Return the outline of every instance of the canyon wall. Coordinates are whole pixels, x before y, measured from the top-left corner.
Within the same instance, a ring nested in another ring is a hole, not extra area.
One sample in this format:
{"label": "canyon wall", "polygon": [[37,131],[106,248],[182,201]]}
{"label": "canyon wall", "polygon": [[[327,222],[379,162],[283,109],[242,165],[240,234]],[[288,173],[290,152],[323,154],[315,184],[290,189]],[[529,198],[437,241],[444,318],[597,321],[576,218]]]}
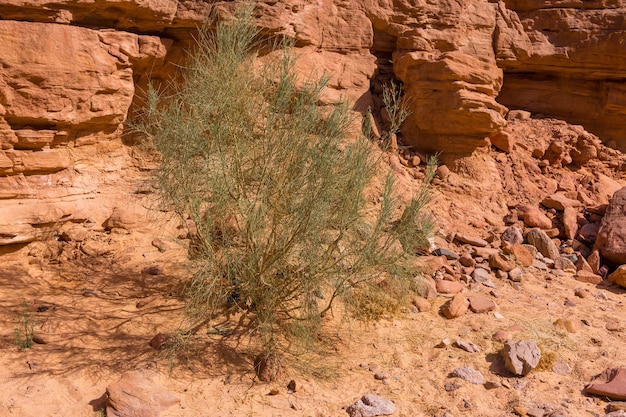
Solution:
{"label": "canyon wall", "polygon": [[[290,0],[282,2],[268,0],[255,3],[255,17],[262,34],[285,36],[295,40],[299,71],[304,77],[327,72],[331,78],[323,99],[324,105],[347,97],[360,112],[370,107],[384,113],[380,97],[382,83],[394,77],[403,82],[413,112],[402,128],[402,141],[421,150],[463,155],[489,143],[489,138],[506,128],[507,109],[521,109],[578,123],[618,147],[626,147],[626,0],[514,0],[495,2],[480,0]],[[142,171],[142,159],[132,141],[125,134],[125,121],[140,104],[148,80],[168,81],[181,66],[197,27],[210,12],[227,19],[237,5],[232,2],[209,2],[197,0],[0,0],[0,245],[21,244],[49,236],[64,222],[83,222],[100,225],[127,196],[138,191],[135,180]]]}

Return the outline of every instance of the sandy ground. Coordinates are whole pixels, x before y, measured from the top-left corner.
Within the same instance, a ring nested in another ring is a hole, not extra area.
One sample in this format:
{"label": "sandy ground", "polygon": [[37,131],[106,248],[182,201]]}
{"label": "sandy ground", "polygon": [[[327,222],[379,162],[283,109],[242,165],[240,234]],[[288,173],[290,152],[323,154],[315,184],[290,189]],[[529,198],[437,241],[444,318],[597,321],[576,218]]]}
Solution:
{"label": "sandy ground", "polygon": [[[180,322],[182,303],[176,293],[185,270],[176,263],[182,252],[173,244],[163,254],[150,244],[155,235],[134,233],[109,237],[109,243],[117,241],[119,250],[108,256],[76,260],[57,264],[24,255],[21,251],[4,255],[0,270],[0,352],[0,416],[94,416],[102,407],[106,387],[128,369],[149,369],[159,371],[162,384],[181,398],[180,404],[162,412],[162,416],[346,416],[344,408],[365,393],[374,392],[397,402],[397,416],[443,416],[448,409],[452,416],[509,416],[514,408],[564,409],[568,416],[602,415],[607,402],[583,394],[584,385],[605,368],[623,365],[625,308],[622,289],[597,287],[575,281],[569,273],[547,273],[529,267],[520,285],[494,278],[494,289],[471,283],[466,294],[491,292],[501,318],[492,312],[481,314],[470,313],[449,321],[438,312],[447,297],[434,298],[430,312],[416,313],[407,308],[398,316],[373,323],[345,322],[329,331],[322,360],[288,369],[276,383],[267,384],[256,381],[252,372],[253,347],[247,335],[236,328],[236,323],[219,323],[218,328],[234,328],[229,337],[212,332],[200,333],[185,357],[173,368],[169,367],[171,357],[148,346],[150,338],[159,332],[176,330]],[[503,344],[492,339],[494,333],[518,323],[523,330],[513,338],[534,340],[540,346],[544,359],[537,370],[523,378],[512,377],[503,369],[498,353]],[[14,330],[26,313],[34,320],[36,331],[46,343],[19,350],[14,343]],[[472,366],[498,387],[490,389],[448,376],[451,371],[460,366]],[[453,346],[437,347],[443,338],[467,340],[481,348],[479,353],[469,353]],[[163,275],[141,274],[142,267],[156,263],[163,267]],[[575,334],[553,324],[559,318],[572,320]],[[589,297],[580,299],[573,294],[576,287],[589,289]],[[289,394],[285,385],[293,378],[297,383],[298,391]],[[384,383],[374,378],[375,371],[390,375]],[[451,383],[459,386],[450,391]],[[275,388],[277,395],[268,395]]]}

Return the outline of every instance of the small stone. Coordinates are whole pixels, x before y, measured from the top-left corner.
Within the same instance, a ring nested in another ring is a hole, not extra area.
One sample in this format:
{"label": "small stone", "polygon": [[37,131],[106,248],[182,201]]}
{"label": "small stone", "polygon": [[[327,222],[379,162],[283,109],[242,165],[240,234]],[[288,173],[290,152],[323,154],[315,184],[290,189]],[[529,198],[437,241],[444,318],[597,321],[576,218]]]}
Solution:
{"label": "small stone", "polygon": [[541,229],[548,229],[552,228],[552,221],[545,214],[541,212],[537,206],[531,205],[524,205],[518,207],[518,214],[522,219],[527,227],[537,227]]}
{"label": "small stone", "polygon": [[393,402],[375,394],[366,394],[353,404],[347,407],[346,411],[350,417],[373,417],[381,415],[390,415],[394,413],[396,408],[395,404]]}
{"label": "small stone", "polygon": [[489,264],[491,268],[501,270],[505,272],[508,272],[515,268],[515,263],[506,257],[506,255],[498,254],[492,254],[489,258]]}
{"label": "small stone", "polygon": [[480,352],[480,351],[479,347],[474,344],[470,342],[458,339],[454,342],[454,346],[466,351],[470,353],[475,353]]}
{"label": "small stone", "polygon": [[444,384],[444,388],[447,392],[451,392],[456,390],[461,387],[461,385],[455,382],[446,382],[448,383]]}
{"label": "small stone", "polygon": [[452,343],[452,342],[449,338],[445,338],[439,343],[434,347],[441,348],[442,348],[450,346]]}
{"label": "small stone", "polygon": [[425,312],[430,311],[431,307],[431,305],[429,301],[422,297],[416,297],[412,299],[412,304],[416,307],[419,312]]}
{"label": "small stone", "polygon": [[457,260],[459,259],[459,255],[449,250],[441,248],[436,248],[438,249],[433,250],[431,254],[435,256],[444,256],[449,260]]}
{"label": "small stone", "polygon": [[254,362],[254,369],[256,374],[260,381],[265,382],[271,382],[276,381],[279,377],[281,373],[282,367],[280,362],[277,356],[273,354],[267,355],[261,353],[255,357]]}
{"label": "small stone", "polygon": [[564,304],[564,306],[571,307],[575,307],[576,305],[576,303],[569,299],[565,299]]}
{"label": "small stone", "polygon": [[576,273],[575,278],[578,281],[592,284],[596,285],[601,283],[603,280],[601,276],[587,271],[581,270]]}
{"label": "small stone", "polygon": [[516,342],[509,340],[506,341],[501,353],[505,363],[505,368],[515,375],[524,376],[537,366],[541,357],[541,353],[535,342],[528,340],[524,340]]}
{"label": "small stone", "polygon": [[587,386],[586,391],[590,394],[621,401],[626,400],[626,368],[608,368],[599,375],[595,377],[591,384]]}
{"label": "small stone", "polygon": [[454,296],[454,298],[442,306],[441,311],[444,316],[449,319],[460,317],[466,313],[469,307],[469,301],[461,294],[459,293]]}
{"label": "small stone", "polygon": [[557,259],[559,256],[559,251],[557,246],[543,230],[535,228],[528,231],[526,237],[529,243],[535,247],[543,256],[553,260]]}
{"label": "small stone", "polygon": [[460,292],[464,287],[462,283],[454,281],[442,280],[436,282],[436,286],[437,292],[441,294],[455,294]]}
{"label": "small stone", "polygon": [[532,265],[534,258],[534,254],[524,245],[516,244],[512,246],[512,253],[518,263],[524,267],[529,267]]}
{"label": "small stone", "polygon": [[106,389],[107,400],[106,405],[106,415],[112,417],[135,416],[158,416],[163,411],[170,407],[179,403],[179,398],[162,387],[158,381],[158,374],[152,371],[146,370],[134,370],[123,373],[119,380],[109,385]]}
{"label": "small stone", "polygon": [[165,242],[162,239],[158,238],[156,238],[151,241],[152,246],[153,246],[158,249],[159,252],[165,252],[167,248],[167,246]]}
{"label": "small stone", "polygon": [[572,371],[571,367],[565,362],[561,360],[557,360],[553,365],[552,370],[555,373],[559,375],[566,375],[571,373]]}
{"label": "small stone", "polygon": [[623,288],[626,288],[626,265],[620,265],[616,270],[607,277],[608,281],[612,283],[616,284]]}
{"label": "small stone", "polygon": [[580,298],[587,298],[591,297],[591,293],[588,289],[584,288],[577,288],[574,293],[575,295],[576,296]]}
{"label": "small stone", "polygon": [[383,380],[388,378],[388,374],[383,372],[378,372],[374,374],[374,378],[377,380]]}
{"label": "small stone", "polygon": [[515,282],[521,282],[522,277],[523,273],[521,269],[519,268],[514,268],[514,269],[508,272],[508,279]]}
{"label": "small stone", "polygon": [[623,329],[623,327],[619,321],[610,321],[605,324],[606,331],[607,330],[613,332],[621,332]]}
{"label": "small stone", "polygon": [[472,257],[466,254],[467,255],[464,255],[459,258],[459,262],[460,262],[462,266],[467,267],[474,267],[476,263]]}
{"label": "small stone", "polygon": [[492,336],[493,340],[501,342],[504,342],[511,339],[513,337],[512,336],[509,332],[502,330],[497,332]]}
{"label": "small stone", "polygon": [[156,335],[150,340],[149,345],[154,349],[159,350],[164,346],[171,340],[172,336],[171,334],[165,333],[159,333]]}
{"label": "small stone", "polygon": [[474,236],[462,234],[457,233],[455,236],[455,240],[459,241],[459,242],[467,244],[478,247],[484,247],[488,246],[488,242],[485,240],[481,238]]}
{"label": "small stone", "polygon": [[279,390],[275,388],[269,391],[268,395],[273,396],[277,395],[279,394]]}
{"label": "small stone", "polygon": [[626,402],[620,401],[612,401],[614,402],[610,402],[607,406],[607,410],[610,412],[624,410],[622,411],[626,411]]}
{"label": "small stone", "polygon": [[515,226],[508,226],[501,235],[501,242],[507,242],[511,244],[511,246],[523,243],[523,237],[522,232],[520,228]]}
{"label": "small stone", "polygon": [[296,382],[295,380],[292,380],[288,383],[287,388],[290,393],[294,393],[297,391],[297,387]]}
{"label": "small stone", "polygon": [[477,267],[472,273],[472,278],[473,278],[475,282],[480,283],[486,282],[490,280],[491,276],[490,272],[483,268]]}
{"label": "small stone", "polygon": [[500,382],[494,381],[487,381],[486,383],[485,381],[484,387],[489,390],[500,388],[502,387],[502,384]]}
{"label": "small stone", "polygon": [[454,369],[450,375],[451,376],[460,378],[464,380],[473,384],[483,384],[484,380],[484,376],[479,371],[472,368],[468,366],[465,366]]}
{"label": "small stone", "polygon": [[494,318],[499,319],[503,319],[504,317],[501,313],[497,312],[494,312]]}
{"label": "small stone", "polygon": [[559,256],[555,261],[554,263],[554,267],[555,269],[573,273],[577,273],[577,269],[575,265],[572,261],[567,258],[563,256]]}
{"label": "small stone", "polygon": [[565,194],[561,193],[557,193],[550,196],[546,197],[542,200],[542,205],[549,208],[553,208],[557,210],[562,211],[569,207],[578,207],[581,205],[580,201],[573,199],[568,198]]}
{"label": "small stone", "polygon": [[445,165],[440,165],[436,170],[436,174],[440,179],[445,180],[450,174],[450,169]]}
{"label": "small stone", "polygon": [[501,131],[496,134],[490,138],[491,144],[496,148],[507,153],[512,152],[515,142],[513,137],[509,132]]}
{"label": "small stone", "polygon": [[494,302],[488,297],[482,294],[475,294],[469,297],[470,309],[475,313],[482,313],[494,310],[496,306]]}

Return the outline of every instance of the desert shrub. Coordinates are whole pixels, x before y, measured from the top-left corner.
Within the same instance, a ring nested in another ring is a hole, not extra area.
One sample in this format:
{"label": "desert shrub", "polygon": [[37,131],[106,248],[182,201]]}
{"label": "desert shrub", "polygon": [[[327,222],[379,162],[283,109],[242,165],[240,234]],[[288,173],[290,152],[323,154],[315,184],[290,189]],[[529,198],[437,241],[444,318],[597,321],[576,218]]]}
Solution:
{"label": "desert shrub", "polygon": [[205,27],[198,36],[197,50],[193,54],[182,85],[166,98],[151,88],[148,94],[148,105],[142,120],[136,126],[163,155],[157,178],[164,199],[194,226],[193,277],[187,288],[187,311],[193,330],[227,309],[237,309],[250,317],[265,353],[272,354],[289,345],[293,340],[314,339],[322,318],[340,298],[348,302],[369,286],[380,291],[381,278],[402,283],[403,288],[410,286],[414,271],[408,262],[416,242],[426,239],[431,224],[423,211],[429,195],[425,187],[403,212],[394,197],[394,181],[389,175],[372,204],[366,193],[380,164],[373,147],[365,138],[346,138],[352,115],[345,104],[318,107],[318,99],[327,79],[299,81],[294,71],[294,60],[288,45],[280,45],[281,58],[260,67],[254,62],[256,34],[249,13],[241,12],[234,21],[216,24],[215,31]]}
{"label": "desert shrub", "polygon": [[35,332],[34,332],[36,321],[32,315],[26,302],[24,302],[22,306],[22,310],[16,319],[16,323],[14,329],[14,344],[21,350],[33,347]]}

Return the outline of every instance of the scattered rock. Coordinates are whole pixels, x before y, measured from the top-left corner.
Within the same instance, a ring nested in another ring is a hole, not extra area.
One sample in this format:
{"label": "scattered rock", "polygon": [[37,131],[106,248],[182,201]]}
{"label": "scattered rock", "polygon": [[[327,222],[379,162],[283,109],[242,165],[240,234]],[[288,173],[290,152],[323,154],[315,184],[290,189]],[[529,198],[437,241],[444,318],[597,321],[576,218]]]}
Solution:
{"label": "scattered rock", "polygon": [[534,254],[524,245],[519,244],[515,244],[512,248],[512,253],[515,257],[518,263],[524,267],[529,267],[532,265],[534,258]]}
{"label": "scattered rock", "polygon": [[288,392],[293,393],[295,393],[297,390],[297,385],[295,380],[290,380],[290,381],[287,386]]}
{"label": "scattered rock", "polygon": [[559,251],[556,245],[548,236],[544,231],[536,228],[532,228],[534,229],[529,230],[526,236],[528,242],[536,248],[543,256],[553,260],[557,259],[559,256]]}
{"label": "scattered rock", "polygon": [[389,377],[387,373],[383,372],[378,372],[374,374],[374,379],[379,380],[384,380],[388,378]]}
{"label": "scattered rock", "polygon": [[572,207],[565,207],[563,214],[563,227],[565,236],[569,239],[573,239],[577,236],[578,228],[577,218],[578,210]]}
{"label": "scattered rock", "polygon": [[457,260],[459,259],[459,255],[449,250],[441,248],[436,248],[438,249],[433,250],[431,254],[434,256],[441,257],[439,256],[444,256],[449,260]]}
{"label": "scattered rock", "polygon": [[490,267],[494,269],[498,269],[505,272],[508,272],[515,268],[515,263],[507,258],[505,255],[499,254],[492,254],[489,258],[489,263]]}
{"label": "scattered rock", "polygon": [[496,306],[493,300],[488,297],[484,295],[479,293],[480,294],[475,294],[469,297],[470,309],[475,313],[482,313],[494,310]]}
{"label": "scattered rock", "polygon": [[441,280],[436,282],[436,289],[438,293],[445,294],[455,294],[460,292],[464,287],[462,283],[455,281]]}
{"label": "scattered rock", "polygon": [[609,275],[608,275],[607,279],[612,283],[616,284],[624,288],[626,288],[626,264],[624,265],[620,265],[614,272]]}
{"label": "scattered rock", "polygon": [[118,381],[108,386],[106,390],[107,402],[106,415],[109,417],[158,417],[162,411],[176,404],[180,401],[177,397],[168,391],[162,388],[158,381],[158,374],[152,371],[146,370],[134,370],[123,373]]}
{"label": "scattered rock", "polygon": [[425,275],[419,275],[414,278],[415,284],[415,292],[424,298],[428,299],[432,299],[437,297],[436,283],[432,278]]}
{"label": "scattered rock", "polygon": [[431,305],[429,301],[422,297],[414,297],[412,301],[412,304],[417,308],[419,312],[425,312],[430,311],[431,307]]}
{"label": "scattered rock", "polygon": [[393,402],[375,394],[366,394],[359,400],[345,409],[350,417],[373,417],[381,415],[390,415],[394,413],[396,408],[395,404]]}
{"label": "scattered rock", "polygon": [[153,246],[158,249],[159,252],[165,252],[167,248],[167,244],[163,240],[159,238],[156,238],[151,241],[152,246]]}
{"label": "scattered rock", "polygon": [[490,138],[491,144],[498,149],[508,153],[512,152],[515,142],[515,140],[512,135],[505,131],[501,131]]}
{"label": "scattered rock", "polygon": [[512,245],[520,244],[523,243],[523,237],[522,232],[519,227],[513,226],[508,226],[501,235],[501,241],[510,243]]}
{"label": "scattered rock", "polygon": [[604,397],[607,397],[613,400],[626,400],[626,368],[608,368],[593,379],[591,383],[586,388],[587,393]]}
{"label": "scattered rock", "polygon": [[572,371],[571,367],[565,362],[561,360],[556,360],[554,364],[553,363],[552,371],[557,374],[560,375],[566,375],[571,373]]}
{"label": "scattered rock", "polygon": [[466,254],[467,255],[464,255],[459,258],[459,262],[460,262],[462,266],[467,267],[474,267],[476,264],[475,260],[470,256]]}
{"label": "scattered rock", "polygon": [[600,252],[604,259],[615,264],[626,264],[626,186],[613,194],[601,223],[597,236],[596,247]]}
{"label": "scattered rock", "polygon": [[468,366],[463,366],[453,370],[450,375],[452,377],[457,377],[462,379],[473,384],[479,385],[484,383],[484,377],[481,372],[472,368]]}
{"label": "scattered rock", "polygon": [[455,236],[455,240],[459,241],[459,242],[467,244],[478,247],[484,247],[488,246],[488,242],[485,240],[481,238],[469,235],[463,234],[458,234],[458,232]]}
{"label": "scattered rock", "polygon": [[510,340],[506,341],[501,353],[504,360],[506,369],[512,373],[519,376],[525,376],[538,365],[541,357],[541,353],[535,342],[528,340],[524,340],[517,342],[516,342]]}
{"label": "scattered rock", "polygon": [[577,273],[577,269],[574,263],[569,259],[563,256],[559,256],[559,257],[555,259],[554,267],[555,269],[573,273]]}
{"label": "scattered rock", "polygon": [[254,369],[256,374],[260,381],[265,382],[272,382],[277,380],[280,376],[282,370],[282,366],[279,359],[277,355],[271,354],[267,355],[261,353],[255,357],[254,362]]}
{"label": "scattered rock", "polygon": [[490,280],[491,276],[490,272],[483,268],[479,267],[477,267],[472,273],[472,278],[473,278],[475,282],[480,283],[486,282]]}
{"label": "scattered rock", "polygon": [[458,339],[453,343],[453,346],[457,347],[470,353],[475,353],[480,352],[480,351],[479,347],[474,344],[470,342]]}
{"label": "scattered rock", "polygon": [[449,319],[457,318],[465,314],[469,307],[469,302],[463,295],[459,293],[454,296],[454,298],[442,306],[441,311],[444,316]]}
{"label": "scattered rock", "polygon": [[602,276],[583,270],[581,270],[576,273],[575,278],[578,281],[592,284],[596,285],[601,283],[603,280]]}
{"label": "scattered rock", "polygon": [[514,268],[513,270],[509,271],[508,276],[509,279],[514,282],[521,282],[521,281],[523,274],[522,270],[519,268]]}
{"label": "scattered rock", "polygon": [[548,229],[552,228],[552,221],[543,213],[540,210],[537,206],[531,205],[523,205],[518,207],[518,215],[523,219],[524,223],[527,227],[537,227],[541,229]]}
{"label": "scattered rock", "polygon": [[158,333],[151,339],[149,345],[153,348],[157,350],[159,350],[164,346],[171,340],[172,336],[171,334],[163,333]]}
{"label": "scattered rock", "polygon": [[569,207],[578,207],[581,205],[580,201],[573,199],[568,198],[568,197],[561,193],[557,193],[550,196],[546,197],[542,200],[542,204],[546,207],[551,208],[562,211]]}

